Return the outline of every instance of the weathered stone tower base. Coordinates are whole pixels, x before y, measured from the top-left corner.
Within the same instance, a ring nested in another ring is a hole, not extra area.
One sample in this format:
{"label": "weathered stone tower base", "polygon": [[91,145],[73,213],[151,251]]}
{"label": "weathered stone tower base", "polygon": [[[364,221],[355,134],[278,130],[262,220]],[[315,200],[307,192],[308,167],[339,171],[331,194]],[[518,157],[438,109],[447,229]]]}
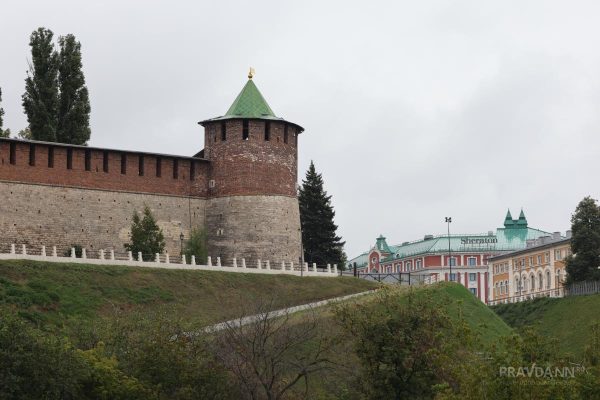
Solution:
{"label": "weathered stone tower base", "polygon": [[301,252],[301,240],[299,206],[297,198],[284,196],[231,196],[214,198],[207,201],[206,212],[206,222],[208,237],[208,252],[211,257],[220,257],[223,263],[231,263],[234,256],[241,263],[241,258],[245,258],[247,263],[255,264],[259,258],[263,262],[269,260],[272,265],[280,266],[283,260],[287,263],[291,261],[298,266]]}

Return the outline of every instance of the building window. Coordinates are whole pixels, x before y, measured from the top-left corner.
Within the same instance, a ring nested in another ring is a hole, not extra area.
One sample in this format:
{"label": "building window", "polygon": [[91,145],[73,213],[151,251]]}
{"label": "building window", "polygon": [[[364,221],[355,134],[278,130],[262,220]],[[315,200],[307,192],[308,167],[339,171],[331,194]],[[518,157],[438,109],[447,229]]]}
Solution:
{"label": "building window", "polygon": [[221,141],[226,141],[226,124],[227,123],[223,122],[221,124]]}
{"label": "building window", "polygon": [[562,258],[562,252],[559,248],[558,250],[555,250],[555,259],[557,260],[561,260]]}
{"label": "building window", "polygon": [[551,276],[550,271],[546,271],[546,289],[550,289],[551,287]]}
{"label": "building window", "polygon": [[468,266],[476,266],[476,257],[468,257]]}
{"label": "building window", "polygon": [[453,273],[449,274],[449,280],[453,282],[456,281],[456,273]]}
{"label": "building window", "polygon": [[243,120],[243,140],[249,140],[249,121],[247,120]]}
{"label": "building window", "polygon": [[475,296],[477,296],[477,288],[471,288],[469,289],[471,293]]}
{"label": "building window", "polygon": [[413,262],[409,261],[407,263],[406,261],[407,270],[411,271],[412,269],[412,263]]}
{"label": "building window", "polygon": [[108,173],[109,171],[109,153],[108,151],[104,151],[103,154],[103,171],[104,173]]}
{"label": "building window", "polygon": [[139,155],[139,176],[143,176],[144,174],[144,157],[143,155]]}
{"label": "building window", "polygon": [[534,257],[530,256],[528,262],[529,260],[529,266],[533,266],[533,258]]}
{"label": "building window", "polygon": [[90,171],[91,169],[91,151],[92,150],[86,149],[84,154],[85,162],[85,171]]}
{"label": "building window", "polygon": [[450,257],[449,260],[449,265],[452,266],[456,266],[456,258],[454,257]]}
{"label": "building window", "polygon": [[419,269],[422,267],[422,260],[418,259],[420,260],[416,260],[416,268]]}
{"label": "building window", "polygon": [[121,174],[126,174],[127,160],[127,155],[124,153],[122,153],[121,156]]}
{"label": "building window", "polygon": [[16,144],[17,143],[11,142],[9,146],[9,161],[11,165],[15,165],[16,163]]}
{"label": "building window", "polygon": [[35,146],[34,144],[30,144],[29,149],[29,165],[31,166],[35,166]]}
{"label": "building window", "polygon": [[48,168],[53,168],[54,166],[54,148],[53,146],[49,146],[48,149]]}
{"label": "building window", "polygon": [[550,259],[550,253],[548,252],[546,253],[545,254],[545,262],[548,263],[549,263]]}
{"label": "building window", "polygon": [[178,179],[178,172],[179,166],[178,159],[174,159],[173,162],[173,179]]}
{"label": "building window", "polygon": [[285,124],[284,129],[284,143],[287,144],[288,142],[288,126],[289,125]]}
{"label": "building window", "polygon": [[542,257],[543,256],[539,255],[537,257],[537,263],[538,265],[542,264]]}
{"label": "building window", "polygon": [[270,141],[270,130],[271,126],[269,121],[265,122],[264,140],[266,141]]}
{"label": "building window", "polygon": [[67,151],[67,169],[72,169],[72,159],[73,153],[72,148],[68,148]]}
{"label": "building window", "polygon": [[160,178],[162,174],[162,161],[161,157],[157,156],[156,161],[156,177],[158,177]]}
{"label": "building window", "polygon": [[476,281],[476,277],[477,277],[476,273],[469,273],[469,280],[470,282],[474,282]]}

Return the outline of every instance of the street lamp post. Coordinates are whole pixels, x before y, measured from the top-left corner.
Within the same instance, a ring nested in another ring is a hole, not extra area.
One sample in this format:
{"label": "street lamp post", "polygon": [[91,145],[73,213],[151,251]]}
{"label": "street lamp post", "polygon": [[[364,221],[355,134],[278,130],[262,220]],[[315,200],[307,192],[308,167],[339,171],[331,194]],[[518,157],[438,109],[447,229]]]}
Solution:
{"label": "street lamp post", "polygon": [[452,265],[451,252],[450,231],[450,224],[452,221],[452,217],[445,217],[445,221],[447,224],[448,230],[448,262],[450,269],[449,276],[449,280],[452,281],[454,280],[452,276]]}
{"label": "street lamp post", "polygon": [[182,232],[179,237],[180,239],[180,255],[183,259],[183,246],[184,236],[183,232]]}

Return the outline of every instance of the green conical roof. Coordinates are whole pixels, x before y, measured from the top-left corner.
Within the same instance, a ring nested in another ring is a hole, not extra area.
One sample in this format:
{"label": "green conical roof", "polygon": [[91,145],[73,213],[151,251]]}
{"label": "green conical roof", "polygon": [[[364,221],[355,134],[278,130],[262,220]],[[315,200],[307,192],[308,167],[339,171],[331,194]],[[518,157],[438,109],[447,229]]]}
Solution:
{"label": "green conical roof", "polygon": [[276,117],[274,113],[254,83],[250,78],[244,87],[226,113],[224,116],[246,118],[253,118]]}
{"label": "green conical roof", "polygon": [[517,223],[517,225],[527,227],[528,223],[523,210],[521,210]]}
{"label": "green conical roof", "polygon": [[512,214],[511,216],[510,210],[508,210],[505,218],[504,225],[506,227],[512,226],[514,223],[513,219],[512,218]]}
{"label": "green conical roof", "polygon": [[199,124],[204,126],[205,123],[219,121],[235,119],[257,119],[283,121],[295,126],[299,129],[298,134],[305,130],[300,126],[276,116],[254,83],[250,78],[227,111],[225,115],[218,117],[200,121]]}

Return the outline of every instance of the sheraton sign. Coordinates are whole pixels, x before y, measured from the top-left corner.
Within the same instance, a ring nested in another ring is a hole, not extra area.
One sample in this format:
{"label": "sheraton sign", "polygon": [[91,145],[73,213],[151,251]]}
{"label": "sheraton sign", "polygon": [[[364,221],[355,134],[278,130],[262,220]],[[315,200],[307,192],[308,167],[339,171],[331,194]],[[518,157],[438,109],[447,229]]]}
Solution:
{"label": "sheraton sign", "polygon": [[494,237],[480,238],[472,238],[466,237],[468,238],[461,238],[461,244],[465,245],[468,244],[494,244],[498,243],[498,239]]}

